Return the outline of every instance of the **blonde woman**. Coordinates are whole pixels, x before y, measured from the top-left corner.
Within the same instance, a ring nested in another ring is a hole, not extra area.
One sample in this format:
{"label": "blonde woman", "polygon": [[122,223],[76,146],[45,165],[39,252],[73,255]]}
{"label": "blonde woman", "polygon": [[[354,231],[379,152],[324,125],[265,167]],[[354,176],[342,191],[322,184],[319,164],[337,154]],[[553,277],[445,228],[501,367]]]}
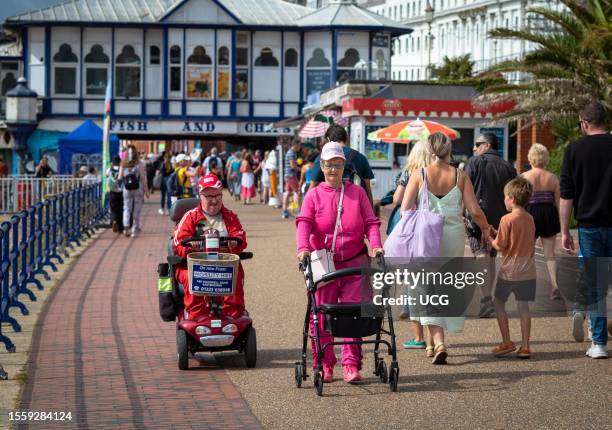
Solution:
{"label": "blonde woman", "polygon": [[[149,190],[147,185],[145,169],[145,164],[140,158],[135,145],[129,144],[127,148],[127,152],[125,157],[121,162],[118,175],[118,179],[123,183],[123,216],[124,234],[128,237],[135,237],[137,232],[141,230],[140,221],[140,216],[145,196],[149,197]],[[130,229],[130,220],[132,221]]]}
{"label": "blonde woman", "polygon": [[531,147],[528,153],[528,160],[532,168],[521,175],[533,186],[533,192],[526,209],[533,217],[536,228],[536,238],[540,238],[547,264],[552,286],[550,296],[551,300],[560,300],[561,296],[559,292],[556,273],[557,267],[555,256],[556,237],[560,230],[559,214],[560,186],[557,176],[546,170],[549,159],[549,152],[543,144],[535,143]]}
{"label": "blonde woman", "polygon": [[[396,189],[393,196],[393,205],[401,205],[411,172],[417,171],[428,166],[432,159],[431,155],[427,149],[425,142],[417,142],[413,147],[408,156],[405,167],[398,177],[396,183]],[[427,351],[433,351],[433,344],[429,336],[428,338],[429,342],[425,342],[423,326],[417,321],[412,321],[412,338],[404,342],[404,348],[409,349],[425,349],[429,345],[431,348]],[[410,317],[409,312],[409,307],[405,306],[402,310],[399,316],[400,319],[407,319]],[[401,212],[397,209],[397,215]],[[399,220],[399,215],[395,223]]]}
{"label": "blonde woman", "polygon": [[[428,195],[429,211],[444,215],[444,219],[440,257],[456,258],[464,256],[466,240],[462,208],[466,208],[473,219],[481,229],[484,239],[491,236],[492,230],[483,211],[478,204],[471,181],[468,176],[449,164],[452,150],[451,140],[445,134],[437,132],[429,136],[426,146],[432,157],[432,162],[424,170],[424,178]],[[459,332],[463,330],[465,317],[447,317],[434,314],[421,314],[417,316],[411,315],[411,319],[426,325],[433,342],[433,349],[427,348],[428,357],[433,355],[432,364],[445,364],[448,353],[444,343],[444,331]],[[423,181],[420,171],[411,173],[404,195],[401,206],[402,212],[413,208],[417,201]]]}

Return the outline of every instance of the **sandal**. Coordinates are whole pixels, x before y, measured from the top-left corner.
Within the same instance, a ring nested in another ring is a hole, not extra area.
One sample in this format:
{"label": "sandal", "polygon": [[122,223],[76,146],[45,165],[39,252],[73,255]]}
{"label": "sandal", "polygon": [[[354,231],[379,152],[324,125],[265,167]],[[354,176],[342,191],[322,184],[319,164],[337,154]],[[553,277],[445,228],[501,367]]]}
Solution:
{"label": "sandal", "polygon": [[443,343],[442,343],[440,344],[439,344],[433,349],[434,355],[432,362],[432,364],[447,364],[446,357],[447,359],[448,354]]}
{"label": "sandal", "polygon": [[434,356],[434,347],[432,346],[426,346],[425,350],[426,352],[426,357],[431,358]]}

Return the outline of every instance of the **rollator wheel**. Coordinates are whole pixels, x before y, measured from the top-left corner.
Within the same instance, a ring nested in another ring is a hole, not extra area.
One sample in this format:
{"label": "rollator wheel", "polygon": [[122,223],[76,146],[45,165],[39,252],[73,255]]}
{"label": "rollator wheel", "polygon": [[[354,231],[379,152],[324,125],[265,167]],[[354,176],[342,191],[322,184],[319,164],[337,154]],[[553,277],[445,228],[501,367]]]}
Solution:
{"label": "rollator wheel", "polygon": [[295,366],[294,370],[295,374],[295,383],[297,388],[300,388],[302,384],[303,378],[303,371],[301,363],[296,363]]}
{"label": "rollator wheel", "polygon": [[253,368],[256,366],[257,356],[257,349],[256,332],[255,328],[251,326],[248,330],[248,335],[245,348],[245,360],[247,368]]}
{"label": "rollator wheel", "polygon": [[390,389],[393,393],[397,391],[398,382],[399,378],[399,368],[397,364],[398,363],[392,363],[389,374],[389,385]]}
{"label": "rollator wheel", "polygon": [[323,381],[323,377],[320,371],[319,372],[318,370],[314,372],[313,383],[314,381],[314,387],[318,396],[322,396],[324,382]]}
{"label": "rollator wheel", "polygon": [[188,370],[188,357],[187,336],[186,332],[180,329],[177,329],[176,334],[177,351],[178,367],[181,370]]}
{"label": "rollator wheel", "polygon": [[387,383],[388,381],[388,373],[386,363],[382,360],[381,360],[378,365],[378,375],[382,383]]}

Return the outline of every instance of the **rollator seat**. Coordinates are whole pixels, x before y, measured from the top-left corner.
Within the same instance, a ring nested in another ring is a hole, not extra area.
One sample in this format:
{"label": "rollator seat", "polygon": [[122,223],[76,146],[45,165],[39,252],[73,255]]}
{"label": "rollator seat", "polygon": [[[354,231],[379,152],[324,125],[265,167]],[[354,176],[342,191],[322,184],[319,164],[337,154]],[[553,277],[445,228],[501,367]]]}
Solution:
{"label": "rollator seat", "polygon": [[336,303],[334,304],[321,304],[318,308],[321,313],[325,314],[325,330],[335,337],[350,337],[355,338],[371,336],[377,334],[381,329],[383,320],[381,311],[370,303],[360,304],[348,304]]}

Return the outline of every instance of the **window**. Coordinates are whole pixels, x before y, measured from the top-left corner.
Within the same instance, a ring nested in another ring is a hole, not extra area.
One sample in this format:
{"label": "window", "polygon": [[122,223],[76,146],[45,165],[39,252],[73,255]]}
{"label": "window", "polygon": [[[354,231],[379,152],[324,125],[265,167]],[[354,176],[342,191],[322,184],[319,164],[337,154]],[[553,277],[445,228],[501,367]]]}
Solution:
{"label": "window", "polygon": [[279,67],[279,60],[275,57],[272,49],[268,47],[265,47],[260,50],[259,56],[254,60],[254,66],[259,67]]}
{"label": "window", "polygon": [[180,97],[182,76],[181,62],[181,49],[178,45],[173,45],[170,49],[170,93],[174,92],[175,97],[177,92]]}
{"label": "window", "polygon": [[399,16],[400,14],[399,18],[401,19],[403,18],[402,14],[403,16],[403,7],[401,4],[399,7]]}
{"label": "window", "polygon": [[160,63],[160,47],[154,45],[149,47],[149,64],[152,65],[159,65]]}
{"label": "window", "polygon": [[54,93],[58,95],[76,95],[77,68],[78,64],[78,58],[69,44],[64,43],[60,45],[58,50],[53,57],[54,81]]}
{"label": "window", "polygon": [[354,48],[349,48],[345,50],[344,55],[337,63],[338,70],[337,75],[338,76],[337,80],[341,82],[356,78],[356,71],[354,68],[360,60],[360,56],[358,50]]}
{"label": "window", "polygon": [[225,46],[218,47],[217,58],[217,66],[218,64],[217,73],[217,99],[230,99],[230,78],[229,59],[230,53],[229,49]]}
{"label": "window", "polygon": [[85,67],[85,95],[95,95],[100,96],[105,95],[106,87],[108,79],[108,72],[110,61],[102,46],[98,44],[94,44],[91,48],[89,53],[84,57]]}
{"label": "window", "polygon": [[236,75],[234,79],[235,98],[243,100],[249,99],[249,63],[250,59],[249,46],[249,33],[236,33]]}
{"label": "window", "polygon": [[330,67],[330,62],[325,56],[323,49],[319,48],[315,48],[311,57],[307,62],[307,67]]}
{"label": "window", "polygon": [[187,60],[187,98],[194,98],[211,99],[213,95],[212,68],[212,59],[207,53],[205,47],[199,45],[194,48],[192,53]]}
{"label": "window", "polygon": [[293,49],[294,48],[290,48],[285,51],[284,66],[287,67],[297,67],[298,65],[298,55],[297,50]]}
{"label": "window", "polygon": [[131,45],[124,45],[121,50],[120,54],[116,57],[115,76],[115,89],[117,97],[140,97],[141,63],[141,59],[136,53],[134,47]]}

